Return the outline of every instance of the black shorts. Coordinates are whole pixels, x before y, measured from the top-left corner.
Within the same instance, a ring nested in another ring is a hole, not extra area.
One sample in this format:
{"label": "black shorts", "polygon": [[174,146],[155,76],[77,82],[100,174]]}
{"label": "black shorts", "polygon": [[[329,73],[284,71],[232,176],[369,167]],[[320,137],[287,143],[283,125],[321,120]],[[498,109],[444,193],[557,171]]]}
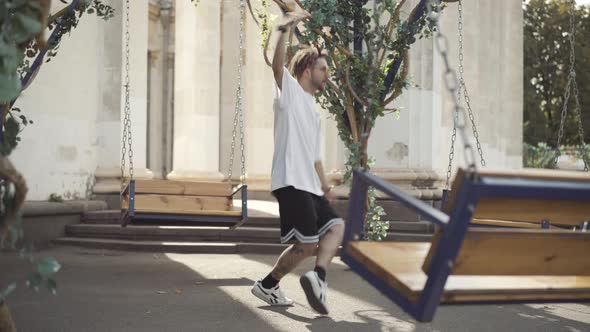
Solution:
{"label": "black shorts", "polygon": [[288,186],[276,190],[272,192],[278,201],[279,205],[281,236],[281,243],[286,243],[295,238],[298,242],[305,243],[317,243],[322,235],[323,235],[333,226],[339,224],[344,224],[344,221],[335,213],[327,199],[323,196],[317,196],[306,191],[298,190],[292,186]]}

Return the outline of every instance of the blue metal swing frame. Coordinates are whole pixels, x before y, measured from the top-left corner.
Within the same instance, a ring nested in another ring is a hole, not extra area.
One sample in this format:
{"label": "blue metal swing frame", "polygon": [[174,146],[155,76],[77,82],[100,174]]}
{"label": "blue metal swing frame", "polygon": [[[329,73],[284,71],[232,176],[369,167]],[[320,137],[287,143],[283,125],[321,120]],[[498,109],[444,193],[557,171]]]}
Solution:
{"label": "blue metal swing frame", "polygon": [[241,193],[241,216],[226,216],[204,215],[174,214],[148,213],[136,212],[135,207],[135,198],[136,194],[135,189],[135,180],[130,180],[130,181],[121,192],[121,199],[127,195],[129,200],[129,205],[128,209],[122,209],[121,224],[125,227],[130,221],[137,220],[168,220],[188,222],[202,222],[219,223],[231,225],[233,228],[237,227],[243,223],[248,219],[247,194],[247,185],[240,185],[231,193],[229,197],[234,197],[236,194]]}
{"label": "blue metal swing frame", "polygon": [[[395,186],[376,176],[365,171],[354,171],[352,190],[351,188],[349,223],[345,233],[341,258],[350,268],[419,321],[431,321],[443,295],[445,285],[464,239],[474,210],[480,198],[491,197],[531,198],[553,200],[557,199],[590,201],[590,182],[583,183],[563,180],[547,181],[532,179],[482,176],[469,172],[457,192],[450,216],[405,193]],[[373,273],[363,264],[348,254],[346,250],[349,242],[362,240],[367,192],[369,185],[397,200],[405,206],[417,212],[423,217],[438,225],[443,232],[436,252],[432,259],[425,286],[416,302],[412,302]],[[495,301],[491,303],[520,303],[524,301]],[[553,300],[543,300],[543,302],[560,302]],[[470,303],[490,303],[490,301],[475,302]]]}

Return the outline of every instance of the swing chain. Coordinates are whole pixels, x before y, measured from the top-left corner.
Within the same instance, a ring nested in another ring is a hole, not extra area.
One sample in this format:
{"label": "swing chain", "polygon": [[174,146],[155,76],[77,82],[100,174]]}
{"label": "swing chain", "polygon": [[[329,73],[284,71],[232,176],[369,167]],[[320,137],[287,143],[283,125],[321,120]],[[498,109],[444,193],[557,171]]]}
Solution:
{"label": "swing chain", "polygon": [[[455,122],[455,127],[454,134],[458,130],[464,145],[465,160],[468,166],[468,170],[472,172],[477,172],[477,167],[475,161],[475,153],[471,144],[467,139],[465,131],[465,109],[460,105],[459,95],[460,87],[456,72],[450,66],[448,54],[448,39],[441,32],[438,19],[440,14],[440,0],[428,0],[427,3],[428,18],[433,21],[436,29],[435,38],[435,45],[438,52],[443,60],[444,66],[444,83],[448,91],[453,98],[454,110],[456,115]],[[436,14],[433,10],[434,6],[437,8]],[[449,155],[452,162],[453,155]]]}
{"label": "swing chain", "polygon": [[[487,165],[483,156],[483,151],[479,139],[479,134],[475,122],[473,110],[472,111],[470,98],[468,92],[464,78],[464,67],[463,36],[463,9],[462,0],[459,0],[458,8],[459,14],[459,75],[459,84],[463,91],[463,93],[467,107],[469,116],[471,123],[474,137],[476,141],[481,166]],[[459,93],[461,93],[461,89],[459,89]]]}
{"label": "swing chain", "polygon": [[125,157],[128,152],[129,164],[129,170],[130,180],[133,180],[134,174],[132,140],[131,124],[130,105],[130,79],[129,75],[130,69],[130,49],[129,45],[130,41],[130,20],[129,16],[130,10],[130,0],[126,0],[125,32],[125,82],[124,86],[125,90],[125,98],[124,115],[123,134],[121,168],[121,175],[122,187],[124,187],[125,180]]}
{"label": "swing chain", "polygon": [[589,171],[589,162],[586,156],[586,145],[584,137],[584,131],[582,121],[581,107],[579,101],[579,92],[576,79],[575,64],[575,1],[573,0],[569,10],[570,17],[570,31],[569,35],[570,49],[570,69],[568,79],[565,90],[564,99],[564,103],[562,108],[560,126],[558,133],[557,149],[553,167],[557,166],[558,159],[561,154],[560,149],[561,144],[564,134],[564,128],[567,116],[569,99],[570,99],[572,86],[573,87],[575,106],[575,112],[578,118],[578,134],[580,137],[581,142],[580,151],[584,164],[584,171]]}
{"label": "swing chain", "polygon": [[[451,139],[451,146],[449,156],[449,160],[447,172],[446,177],[446,182],[445,189],[449,190],[450,184],[449,186],[451,176],[452,174],[452,165],[454,157],[455,149],[455,145],[457,130],[457,123],[459,120],[459,115],[458,110],[459,109],[455,108],[453,120],[453,129]],[[458,93],[460,94],[460,89]],[[459,97],[459,101],[460,103],[460,99]]]}
{"label": "swing chain", "polygon": [[[459,0],[458,9],[458,13],[459,17],[458,22],[458,29],[459,35],[458,39],[459,45],[459,88],[457,92],[459,103],[463,102],[461,96],[463,92],[468,111],[470,121],[472,125],[473,133],[476,143],[481,165],[485,167],[486,163],[483,155],[483,151],[480,143],[478,130],[476,126],[470,99],[464,78],[464,60],[463,27],[463,7],[462,0]],[[451,140],[451,144],[449,156],[449,160],[446,177],[446,182],[445,189],[449,190],[450,184],[450,180],[452,173],[452,167],[455,147],[457,123],[459,120],[459,111],[456,107],[454,114],[453,130]]]}
{"label": "swing chain", "polygon": [[241,174],[240,183],[245,183],[245,159],[244,136],[243,104],[242,95],[243,52],[244,48],[244,30],[245,4],[244,0],[240,0],[240,22],[239,45],[238,76],[238,84],[236,92],[236,99],[235,110],[232,134],[232,138],[228,178],[228,182],[232,181],[234,157],[235,153],[236,136],[238,121],[240,126],[240,139],[241,161]]}

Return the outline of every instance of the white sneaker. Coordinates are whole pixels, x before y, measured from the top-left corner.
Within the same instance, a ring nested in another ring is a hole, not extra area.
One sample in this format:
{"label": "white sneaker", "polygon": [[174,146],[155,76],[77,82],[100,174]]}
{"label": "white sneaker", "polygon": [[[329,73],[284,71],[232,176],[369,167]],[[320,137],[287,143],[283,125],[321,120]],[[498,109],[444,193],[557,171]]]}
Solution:
{"label": "white sneaker", "polygon": [[267,289],[263,287],[260,280],[259,280],[254,283],[251,289],[252,294],[272,306],[289,306],[293,305],[294,300],[287,298],[279,288],[279,285],[271,289]]}
{"label": "white sneaker", "polygon": [[309,303],[311,307],[319,313],[324,315],[328,314],[328,309],[326,303],[326,297],[327,283],[319,278],[317,272],[313,271],[309,271],[300,278],[300,282]]}

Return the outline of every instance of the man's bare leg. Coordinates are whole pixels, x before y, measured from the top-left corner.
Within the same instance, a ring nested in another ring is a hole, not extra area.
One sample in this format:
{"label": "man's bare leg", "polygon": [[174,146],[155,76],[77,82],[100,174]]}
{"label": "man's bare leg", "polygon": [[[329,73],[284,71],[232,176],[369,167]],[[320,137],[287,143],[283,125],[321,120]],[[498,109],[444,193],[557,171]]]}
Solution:
{"label": "man's bare leg", "polygon": [[294,269],[303,261],[308,257],[316,255],[317,253],[318,244],[316,243],[305,244],[301,243],[297,243],[292,245],[285,249],[278,259],[270,274],[272,277],[278,281],[282,279],[283,277]]}
{"label": "man's bare leg", "polygon": [[335,255],[337,254],[338,249],[342,242],[344,234],[344,225],[338,224],[331,227],[322,237],[319,242],[318,251],[316,262],[316,266],[322,267],[325,271]]}

